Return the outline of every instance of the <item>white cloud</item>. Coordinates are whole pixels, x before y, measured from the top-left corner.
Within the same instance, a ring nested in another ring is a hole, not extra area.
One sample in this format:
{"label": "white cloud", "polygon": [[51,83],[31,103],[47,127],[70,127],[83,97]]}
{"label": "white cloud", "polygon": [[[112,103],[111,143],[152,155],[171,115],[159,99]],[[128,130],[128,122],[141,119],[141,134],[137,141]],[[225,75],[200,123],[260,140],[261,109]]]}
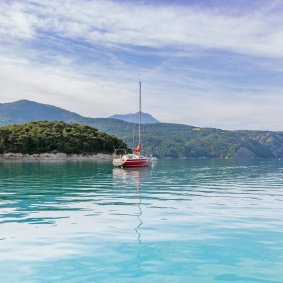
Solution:
{"label": "white cloud", "polygon": [[25,9],[24,3],[16,2],[11,4],[11,5],[6,2],[2,2],[0,5],[0,15],[1,13],[0,22],[0,33],[3,36],[20,38],[31,38],[34,34],[34,26],[36,17],[28,13]]}
{"label": "white cloud", "polygon": [[82,39],[95,44],[107,44],[118,45],[125,44],[154,47],[158,48],[173,47],[183,50],[193,45],[203,48],[214,48],[247,54],[260,55],[270,57],[283,57],[283,21],[280,8],[278,11],[270,10],[268,6],[263,9],[242,14],[233,14],[228,11],[212,9],[202,9],[193,7],[177,6],[165,6],[143,5],[139,3],[130,2],[124,3],[112,1],[80,1],[68,0],[64,1],[46,0],[42,1],[11,2],[15,4],[1,4],[3,18],[1,23],[2,31],[18,37],[25,35],[32,36],[33,33],[39,33],[43,31],[56,34],[65,38]]}
{"label": "white cloud", "polygon": [[188,98],[183,99],[182,103],[178,102],[171,106],[178,109],[178,114],[177,119],[170,112],[171,117],[170,118],[171,121],[175,119],[175,122],[182,122],[186,120],[191,122],[188,124],[204,127],[215,127],[223,129],[240,130],[238,129],[269,130],[282,130],[282,122],[283,117],[281,109],[281,105],[283,104],[283,98],[282,93],[272,94],[269,93],[261,98],[257,94],[246,92],[246,99],[236,99],[224,100],[218,97],[216,93],[211,93],[207,96],[203,95],[192,95]]}
{"label": "white cloud", "polygon": [[[132,86],[128,84],[124,84],[123,81],[115,81],[114,75],[112,80],[105,80],[106,75],[102,74],[102,79],[98,77],[92,78],[76,72],[75,68],[69,62],[64,60],[64,57],[60,57],[49,65],[35,64],[27,60],[18,60],[15,58],[6,56],[0,59],[1,102],[5,102],[23,99],[28,99],[44,103],[51,104],[77,112],[86,116],[99,117],[109,116],[117,112],[122,112],[125,104],[129,103],[130,105],[134,103],[135,99],[132,94]],[[57,65],[58,62],[63,62],[67,65]]]}
{"label": "white cloud", "polygon": [[[144,109],[163,121],[179,122],[194,125],[233,129],[247,128],[252,129],[282,129],[281,123],[283,116],[280,110],[282,103],[282,84],[276,84],[257,82],[240,82],[232,79],[241,72],[251,72],[250,67],[268,69],[278,74],[282,72],[283,47],[283,21],[280,8],[276,10],[273,3],[257,10],[239,13],[233,13],[224,9],[211,9],[186,6],[159,6],[131,2],[107,1],[41,0],[43,1],[0,1],[0,60],[1,102],[13,101],[19,99],[29,99],[62,107],[79,113],[85,116],[104,117],[117,113],[135,112],[136,108],[137,80],[143,79]],[[207,62],[198,66],[189,60],[198,57],[203,60],[208,51],[219,52],[219,59],[215,58],[211,68],[207,68]],[[244,67],[237,63],[239,57],[250,57],[254,59],[243,61]],[[220,67],[231,63],[231,69]],[[262,56],[266,58],[264,62],[257,59]],[[230,53],[228,60],[224,54]],[[233,58],[233,54],[243,54]],[[229,80],[225,81],[229,71]]]}

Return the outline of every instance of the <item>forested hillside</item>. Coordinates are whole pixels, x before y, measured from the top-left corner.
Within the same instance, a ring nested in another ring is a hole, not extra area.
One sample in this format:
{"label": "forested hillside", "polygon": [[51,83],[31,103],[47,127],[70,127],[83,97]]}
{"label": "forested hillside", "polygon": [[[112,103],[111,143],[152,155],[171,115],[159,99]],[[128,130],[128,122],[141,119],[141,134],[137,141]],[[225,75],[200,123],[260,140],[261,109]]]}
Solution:
{"label": "forested hillside", "polygon": [[[148,124],[142,125],[142,140],[145,151],[159,157],[188,158],[194,157],[199,158],[279,158],[283,157],[283,137],[282,133],[266,131],[232,131],[210,128],[202,128],[179,124],[161,123],[157,124]],[[129,123],[123,121],[112,119],[92,119],[90,124],[100,130],[119,137],[123,139],[129,146],[135,146],[137,141],[137,124]]]}
{"label": "forested hillside", "polygon": [[[200,128],[187,125],[167,123],[142,124],[142,142],[144,151],[159,157],[188,158],[194,157],[203,158],[283,158],[283,136],[281,132],[261,131],[230,131],[211,128]],[[129,147],[136,146],[137,140],[137,124],[131,123],[116,119],[110,118],[88,118],[77,114],[51,105],[47,105],[25,100],[15,102],[0,104],[0,125],[15,124],[20,124],[35,120],[41,120],[45,119],[50,121],[59,120],[90,126],[108,134],[117,136],[125,141]],[[64,144],[64,150],[69,152],[75,149],[86,151],[91,150],[88,145],[92,143],[85,140],[83,130],[77,133],[81,136],[78,140],[76,136],[68,135],[68,142],[66,145],[65,140],[60,139]],[[39,143],[33,139],[28,148],[28,136],[34,132],[27,129],[22,135],[20,144],[17,140],[15,146],[20,149],[21,140],[25,138],[25,150],[29,151],[35,146],[37,150],[43,150],[42,145],[43,140],[41,138]],[[47,131],[45,137],[48,142],[55,133],[50,132],[50,138]],[[56,150],[63,150],[59,143]],[[43,148],[45,150],[50,150],[51,145]],[[84,144],[83,148],[79,148],[79,143]],[[112,144],[116,144],[115,139]],[[12,147],[12,143],[8,146]]]}
{"label": "forested hillside", "polygon": [[0,127],[0,153],[6,152],[25,153],[31,154],[36,153],[56,152],[81,154],[100,153],[113,153],[114,148],[121,147],[125,147],[123,141],[117,138],[98,131],[98,130],[89,126],[76,124],[69,124],[62,122],[38,121],[40,122],[33,122],[21,125],[16,125]]}

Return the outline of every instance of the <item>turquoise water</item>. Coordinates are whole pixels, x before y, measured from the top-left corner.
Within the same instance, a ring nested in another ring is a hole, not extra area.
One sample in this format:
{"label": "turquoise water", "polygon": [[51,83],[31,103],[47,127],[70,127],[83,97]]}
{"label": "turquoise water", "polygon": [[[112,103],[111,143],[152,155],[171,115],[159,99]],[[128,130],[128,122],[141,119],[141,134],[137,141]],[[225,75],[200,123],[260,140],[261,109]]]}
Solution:
{"label": "turquoise water", "polygon": [[159,160],[152,170],[133,170],[113,169],[110,163],[79,162],[0,162],[0,282],[202,282],[245,282],[274,283],[283,282],[283,161],[258,161],[243,163],[221,160]]}

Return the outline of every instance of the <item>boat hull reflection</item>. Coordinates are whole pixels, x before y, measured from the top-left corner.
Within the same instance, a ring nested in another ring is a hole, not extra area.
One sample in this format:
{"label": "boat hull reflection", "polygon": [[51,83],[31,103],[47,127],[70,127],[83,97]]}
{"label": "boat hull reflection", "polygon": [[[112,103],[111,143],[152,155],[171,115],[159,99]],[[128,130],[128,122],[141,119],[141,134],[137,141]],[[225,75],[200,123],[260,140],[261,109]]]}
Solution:
{"label": "boat hull reflection", "polygon": [[126,183],[134,186],[138,189],[140,189],[141,188],[142,178],[143,180],[150,171],[150,168],[146,167],[141,167],[139,168],[114,168],[113,171],[113,179],[115,182],[122,183]]}

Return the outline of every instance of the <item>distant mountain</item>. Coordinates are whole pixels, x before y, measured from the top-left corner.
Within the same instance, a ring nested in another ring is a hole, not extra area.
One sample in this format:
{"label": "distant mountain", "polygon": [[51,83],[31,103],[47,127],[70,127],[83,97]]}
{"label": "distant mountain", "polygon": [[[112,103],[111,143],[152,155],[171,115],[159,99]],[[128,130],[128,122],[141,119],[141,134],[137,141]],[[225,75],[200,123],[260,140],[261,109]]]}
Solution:
{"label": "distant mountain", "polygon": [[[116,114],[109,117],[110,118],[112,118],[122,120],[128,122],[134,123],[138,123],[139,119],[139,112],[135,113],[125,114]],[[141,119],[143,124],[148,124],[161,123],[151,115],[147,113],[142,112],[141,115]]]}
{"label": "distant mountain", "polygon": [[[267,158],[283,158],[283,132],[259,131],[229,131],[211,128],[200,128],[187,125],[156,122],[158,123],[147,123],[142,125],[142,143],[144,152],[148,152],[158,157],[187,158],[223,158],[244,159]],[[124,121],[119,119],[109,118],[88,118],[66,110],[50,105],[43,104],[25,100],[21,100],[13,103],[6,103],[0,104],[0,125],[21,124],[32,121],[43,120],[54,121],[54,120],[77,123],[94,127],[101,131],[111,135],[114,135],[122,139],[131,147],[136,146],[137,140],[137,135],[132,133],[137,133],[137,124]]]}
{"label": "distant mountain", "polygon": [[21,124],[26,123],[32,121],[44,120],[55,121],[55,120],[59,121],[72,122],[78,121],[83,117],[77,114],[63,109],[55,106],[39,103],[27,100],[20,100],[15,102],[9,103],[0,103],[0,125],[15,124]]}

